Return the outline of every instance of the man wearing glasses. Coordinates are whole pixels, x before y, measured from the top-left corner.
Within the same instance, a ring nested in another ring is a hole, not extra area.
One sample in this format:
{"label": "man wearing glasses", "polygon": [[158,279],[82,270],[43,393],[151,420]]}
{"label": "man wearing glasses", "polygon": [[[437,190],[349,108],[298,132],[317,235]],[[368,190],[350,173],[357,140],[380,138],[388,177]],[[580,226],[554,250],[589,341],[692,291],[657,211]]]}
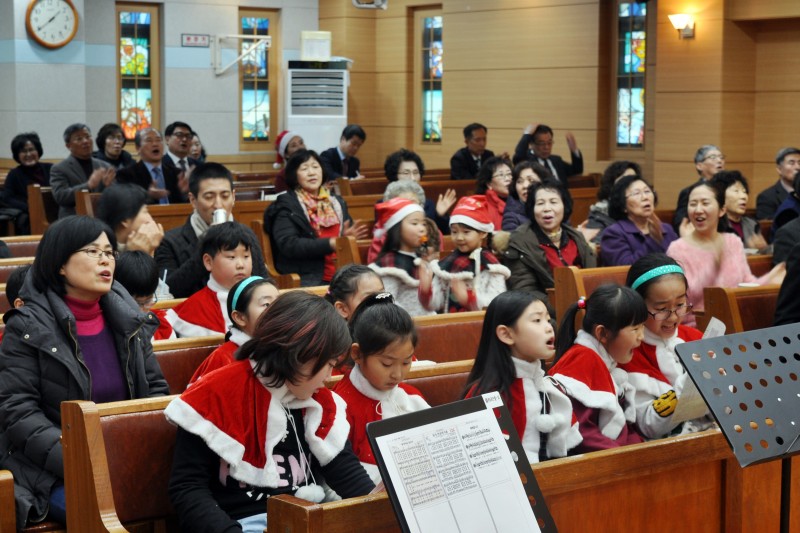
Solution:
{"label": "man wearing glasses", "polygon": [[579,175],[583,173],[583,159],[574,136],[570,131],[566,135],[566,140],[571,154],[571,163],[567,164],[561,157],[552,153],[554,138],[553,130],[549,126],[542,124],[529,124],[525,129],[523,134],[515,149],[513,160],[515,165],[526,159],[540,164],[547,169],[560,181],[566,186],[568,176]]}
{"label": "man wearing glasses", "polygon": [[[696,169],[699,175],[698,183],[704,182],[709,180],[718,172],[725,170],[725,156],[719,147],[710,144],[701,146],[696,152],[694,159]],[[672,223],[675,230],[679,236],[683,236],[692,227],[687,217],[687,209],[689,193],[694,184],[686,187],[680,191],[677,204]]]}
{"label": "man wearing glasses", "polygon": [[170,124],[165,128],[164,135],[167,146],[167,152],[163,157],[163,165],[174,168],[179,172],[189,172],[198,162],[189,156],[193,135],[193,131],[189,125],[183,122],[176,121]]}

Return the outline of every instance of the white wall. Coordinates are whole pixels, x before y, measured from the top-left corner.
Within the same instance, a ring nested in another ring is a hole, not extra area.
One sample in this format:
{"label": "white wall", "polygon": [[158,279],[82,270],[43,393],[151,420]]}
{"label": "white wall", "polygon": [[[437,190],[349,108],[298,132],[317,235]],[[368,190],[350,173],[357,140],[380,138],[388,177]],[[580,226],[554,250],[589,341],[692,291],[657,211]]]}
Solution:
{"label": "white wall", "polygon": [[[22,131],[37,131],[42,139],[46,158],[61,158],[67,154],[61,135],[65,127],[74,122],[86,122],[95,132],[103,123],[116,121],[116,88],[115,3],[109,0],[72,0],[80,15],[79,29],[74,41],[59,50],[48,50],[29,40],[25,28],[25,14],[29,0],[0,0],[0,158],[10,157],[9,144],[14,135]],[[238,34],[238,8],[243,7],[281,9],[280,27],[283,61],[299,57],[300,31],[318,29],[318,0],[162,0],[162,88],[161,93],[162,127],[175,120],[185,121],[200,133],[209,152],[216,154],[238,154],[239,101],[238,92],[238,73],[235,66],[219,77],[213,73],[210,48],[181,48],[181,33],[206,34]],[[234,60],[236,43],[231,40],[223,54],[223,64]]]}

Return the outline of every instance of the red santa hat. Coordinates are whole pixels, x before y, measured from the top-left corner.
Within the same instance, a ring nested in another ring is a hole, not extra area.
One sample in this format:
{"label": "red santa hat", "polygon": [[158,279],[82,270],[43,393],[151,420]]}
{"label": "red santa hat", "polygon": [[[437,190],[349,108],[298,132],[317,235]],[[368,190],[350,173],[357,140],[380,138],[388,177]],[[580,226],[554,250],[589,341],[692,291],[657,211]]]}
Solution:
{"label": "red santa hat", "polygon": [[491,233],[495,230],[489,211],[489,205],[484,195],[474,195],[461,198],[454,208],[450,217],[450,224],[460,223],[479,231],[487,233]]}
{"label": "red santa hat", "polygon": [[375,238],[380,238],[394,226],[401,222],[405,218],[409,215],[416,212],[424,213],[423,208],[416,202],[401,197],[397,197],[385,202],[381,203],[376,206],[377,218],[374,234]]}
{"label": "red santa hat", "polygon": [[284,160],[286,149],[293,138],[300,136],[298,133],[289,130],[285,130],[277,135],[275,147],[276,147],[276,161],[273,166],[276,169],[280,169],[286,161]]}

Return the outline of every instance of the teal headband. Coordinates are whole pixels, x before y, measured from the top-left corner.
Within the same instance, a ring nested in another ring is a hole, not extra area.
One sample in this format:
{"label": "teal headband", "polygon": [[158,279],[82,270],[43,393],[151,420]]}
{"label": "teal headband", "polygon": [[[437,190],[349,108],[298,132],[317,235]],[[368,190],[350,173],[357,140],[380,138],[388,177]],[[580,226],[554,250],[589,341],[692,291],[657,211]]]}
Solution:
{"label": "teal headband", "polygon": [[235,292],[232,300],[231,311],[236,310],[237,303],[240,296],[244,289],[253,282],[259,280],[264,280],[264,278],[259,276],[251,276],[241,281],[238,287]]}
{"label": "teal headband", "polygon": [[636,279],[630,287],[635,290],[644,283],[663,275],[674,273],[685,275],[681,267],[677,265],[665,265],[651,269],[643,274]]}

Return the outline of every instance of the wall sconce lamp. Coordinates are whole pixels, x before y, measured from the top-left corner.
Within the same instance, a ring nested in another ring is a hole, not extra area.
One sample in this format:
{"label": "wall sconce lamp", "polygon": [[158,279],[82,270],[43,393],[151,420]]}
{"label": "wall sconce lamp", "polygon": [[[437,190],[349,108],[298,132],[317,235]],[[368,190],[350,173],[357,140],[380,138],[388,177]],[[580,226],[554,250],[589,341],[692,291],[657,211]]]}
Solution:
{"label": "wall sconce lamp", "polygon": [[674,14],[670,15],[667,15],[674,28],[678,31],[680,39],[689,38],[694,38],[694,29],[695,23],[693,17],[688,14]]}

